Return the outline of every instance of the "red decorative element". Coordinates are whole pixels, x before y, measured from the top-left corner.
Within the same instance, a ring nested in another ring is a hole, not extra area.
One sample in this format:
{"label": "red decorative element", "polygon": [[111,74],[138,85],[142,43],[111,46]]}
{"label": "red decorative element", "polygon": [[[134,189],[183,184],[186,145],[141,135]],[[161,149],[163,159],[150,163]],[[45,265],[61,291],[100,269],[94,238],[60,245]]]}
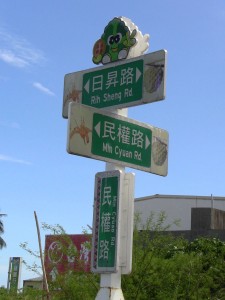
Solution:
{"label": "red decorative element", "polygon": [[50,281],[54,279],[53,272],[57,275],[58,274],[62,274],[68,271],[79,271],[90,272],[91,258],[91,235],[81,234],[77,234],[73,235],[46,235],[45,240],[45,258],[44,265],[45,263],[46,273],[47,277]]}

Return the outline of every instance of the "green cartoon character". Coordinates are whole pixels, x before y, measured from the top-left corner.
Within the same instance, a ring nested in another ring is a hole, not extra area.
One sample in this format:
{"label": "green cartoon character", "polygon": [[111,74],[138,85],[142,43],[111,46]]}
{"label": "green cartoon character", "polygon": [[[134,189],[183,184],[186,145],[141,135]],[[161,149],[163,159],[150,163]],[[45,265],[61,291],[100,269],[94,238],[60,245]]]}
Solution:
{"label": "green cartoon character", "polygon": [[136,44],[135,36],[137,32],[135,28],[131,33],[129,29],[125,24],[124,21],[119,18],[115,18],[109,22],[105,28],[104,32],[99,40],[95,44],[93,48],[93,59],[92,59],[95,64],[99,64],[100,63],[105,64],[127,58],[130,48]]}

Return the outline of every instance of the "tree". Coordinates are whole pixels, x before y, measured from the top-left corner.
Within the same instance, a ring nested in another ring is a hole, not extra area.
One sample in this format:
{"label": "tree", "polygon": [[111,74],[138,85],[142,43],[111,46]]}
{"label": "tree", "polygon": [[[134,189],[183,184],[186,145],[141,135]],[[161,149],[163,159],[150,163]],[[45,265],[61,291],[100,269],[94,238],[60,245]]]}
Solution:
{"label": "tree", "polygon": [[166,216],[162,213],[155,222],[153,213],[143,227],[141,232],[137,229],[142,226],[138,225],[140,221],[137,221],[134,232],[133,253],[133,262],[132,273],[128,276],[122,276],[122,288],[125,299],[134,300],[147,300],[152,299],[157,300],[174,299],[187,300],[196,299],[202,300],[209,299],[225,299],[225,243],[216,238],[206,237],[201,237],[190,242],[182,238],[179,238],[165,232],[166,227],[163,225],[165,220]]}
{"label": "tree", "polygon": [[[168,228],[165,224],[166,216],[163,212],[158,215],[151,214],[145,224],[140,224],[141,219],[139,215],[135,217],[133,245],[133,264],[131,274],[122,276],[122,288],[125,299],[134,300],[166,300],[164,299],[178,300],[189,299],[187,300],[225,299],[225,243],[216,238],[202,237],[190,242],[184,239],[165,232]],[[62,275],[58,275],[55,281],[50,284],[50,288],[51,300],[67,300],[94,299],[99,289],[99,275],[90,273],[81,272],[69,272]],[[55,234],[61,234],[65,237],[65,232],[61,226],[52,227],[45,224],[45,228],[49,229]],[[33,297],[29,298],[29,291],[20,294],[21,299],[36,299]],[[27,248],[27,244],[21,244],[22,248],[35,256],[33,252]],[[0,298],[1,299],[18,299],[16,298]],[[32,266],[33,269],[37,270],[37,266]],[[64,251],[68,251],[68,247],[65,247]],[[42,291],[39,292],[41,296]]]}
{"label": "tree", "polygon": [[165,234],[165,231],[169,229],[172,224],[168,225],[164,225],[166,220],[166,215],[163,211],[157,216],[152,212],[144,224],[141,223],[141,217],[139,214],[135,214],[133,244],[133,248],[132,271],[130,275],[124,275],[122,278],[122,288],[125,299],[133,300],[166,299],[179,299],[173,297],[175,286],[175,273],[170,271],[173,266],[172,258],[174,249],[183,249],[188,242],[181,238],[176,238],[169,234]]}
{"label": "tree", "polygon": [[[49,232],[54,235],[57,235],[61,243],[62,248],[61,249],[63,255],[73,257],[79,265],[76,271],[66,270],[67,263],[65,260],[65,273],[57,275],[55,280],[48,283],[49,287],[51,300],[81,300],[79,299],[91,300],[95,298],[99,289],[99,275],[94,274],[89,272],[85,272],[85,267],[84,263],[79,259],[80,255],[75,248],[68,247],[72,244],[71,238],[66,233],[62,226],[58,224],[54,225],[49,225],[45,223],[42,223],[42,229]],[[22,262],[26,265],[27,269],[34,272],[40,276],[42,274],[40,265],[35,261],[40,258],[39,251],[34,251],[30,249],[27,242],[25,242],[20,244],[20,247],[33,257],[35,260],[32,265],[31,265],[24,261]],[[91,236],[85,228],[82,233],[87,235],[90,240],[90,242],[87,241],[87,246],[91,247]],[[28,293],[30,291],[24,291]]]}
{"label": "tree", "polygon": [[1,236],[4,232],[4,225],[1,219],[3,216],[6,216],[6,214],[0,214],[0,249],[3,249],[1,248],[6,247],[6,243],[2,237]]}

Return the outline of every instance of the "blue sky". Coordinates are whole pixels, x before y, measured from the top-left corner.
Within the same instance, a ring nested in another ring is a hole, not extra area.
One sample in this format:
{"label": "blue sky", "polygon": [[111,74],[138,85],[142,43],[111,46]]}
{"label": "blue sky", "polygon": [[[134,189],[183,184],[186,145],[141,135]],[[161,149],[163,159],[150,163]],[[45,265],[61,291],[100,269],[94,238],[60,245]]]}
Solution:
{"label": "blue sky", "polygon": [[[166,100],[155,103],[129,108],[128,113],[130,118],[167,130],[169,134],[169,165],[167,178],[148,173],[126,168],[127,172],[135,172],[135,197],[139,197],[156,194],[207,195],[224,196],[225,142],[224,136],[225,120],[224,116],[225,24],[225,4],[223,0],[204,0],[120,1],[82,1],[76,0],[34,1],[0,1],[0,195],[0,212],[9,215],[3,219],[6,231],[3,236],[8,246],[0,252],[0,285],[6,285],[9,256],[20,256],[29,261],[29,257],[18,245],[26,240],[32,249],[37,250],[38,246],[34,216],[36,210],[40,223],[61,224],[69,234],[81,233],[82,228],[92,224],[94,185],[94,177],[96,173],[105,170],[105,163],[96,160],[70,155],[66,152],[67,120],[62,118],[62,108],[64,76],[69,73],[96,67],[92,62],[92,49],[95,42],[101,35],[108,22],[116,16],[124,16],[131,19],[139,28],[143,34],[150,34],[150,46],[148,52],[166,49],[168,53]],[[34,277],[23,267],[22,279]],[[43,245],[45,232],[42,232]]]}

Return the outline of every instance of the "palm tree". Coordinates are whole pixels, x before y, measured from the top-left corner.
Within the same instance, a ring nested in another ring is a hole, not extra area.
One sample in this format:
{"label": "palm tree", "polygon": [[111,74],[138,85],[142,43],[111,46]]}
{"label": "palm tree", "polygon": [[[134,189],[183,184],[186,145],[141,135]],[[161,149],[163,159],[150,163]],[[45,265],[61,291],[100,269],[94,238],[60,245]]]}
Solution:
{"label": "palm tree", "polygon": [[[3,223],[1,219],[3,216],[6,216],[6,214],[0,214],[0,234],[1,236],[4,232],[4,227]],[[3,249],[1,248],[6,247],[6,243],[1,237],[0,235],[0,249]]]}

